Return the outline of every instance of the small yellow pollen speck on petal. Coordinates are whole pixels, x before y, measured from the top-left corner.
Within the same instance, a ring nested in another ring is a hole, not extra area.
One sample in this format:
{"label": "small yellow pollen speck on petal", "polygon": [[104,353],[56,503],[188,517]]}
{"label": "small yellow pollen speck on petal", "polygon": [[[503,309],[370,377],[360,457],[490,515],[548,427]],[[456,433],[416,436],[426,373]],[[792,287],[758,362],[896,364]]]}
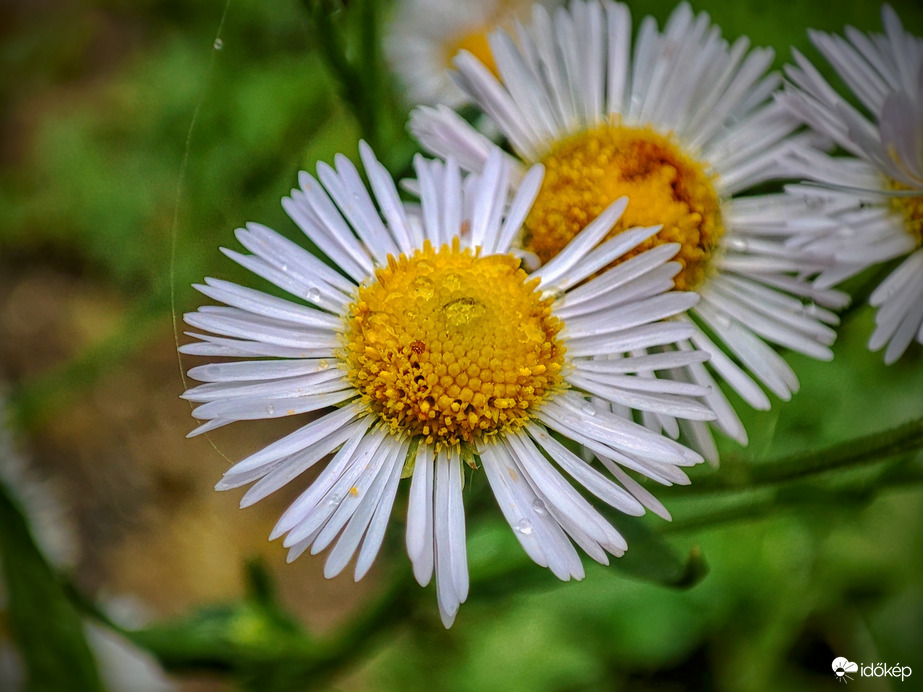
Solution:
{"label": "small yellow pollen speck on petal", "polygon": [[374,282],[361,286],[347,318],[342,358],[351,382],[362,395],[364,403],[387,423],[394,433],[421,437],[440,448],[481,440],[520,428],[549,394],[565,387],[561,373],[566,348],[556,337],[563,325],[550,311],[551,298],[544,298],[513,256],[498,255],[482,257],[460,248],[457,242],[436,251],[428,242],[410,258],[402,254],[377,271]]}
{"label": "small yellow pollen speck on petal", "polygon": [[[903,216],[906,230],[915,241],[919,248],[923,243],[923,196],[896,196],[891,198],[892,207]],[[899,191],[905,191],[911,188],[892,180],[888,180],[887,187],[892,190]]]}
{"label": "small yellow pollen speck on petal", "polygon": [[630,201],[625,212],[609,234],[610,238],[631,227],[664,225],[659,233],[617,261],[622,261],[655,246],[675,242],[682,244],[676,259],[684,267],[674,280],[678,290],[694,290],[708,274],[709,262],[723,230],[719,200],[711,177],[702,163],[686,155],[672,139],[649,128],[607,124],[572,136],[557,142],[542,159],[546,172],[542,187],[525,224],[525,245],[544,262],[549,261],[607,206],[620,197],[627,196]]}

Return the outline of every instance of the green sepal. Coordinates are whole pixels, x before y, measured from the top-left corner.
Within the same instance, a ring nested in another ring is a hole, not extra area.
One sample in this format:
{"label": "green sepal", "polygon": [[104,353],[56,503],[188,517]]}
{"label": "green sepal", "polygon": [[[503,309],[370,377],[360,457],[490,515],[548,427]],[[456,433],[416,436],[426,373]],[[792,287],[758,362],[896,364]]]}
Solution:
{"label": "green sepal", "polygon": [[405,479],[411,477],[414,471],[416,458],[420,440],[420,436],[414,436],[411,440],[404,462],[401,474],[401,479]]}
{"label": "green sepal", "polygon": [[461,460],[473,470],[477,470],[479,467],[479,458],[475,447],[469,444],[462,442],[460,446],[460,452]]}

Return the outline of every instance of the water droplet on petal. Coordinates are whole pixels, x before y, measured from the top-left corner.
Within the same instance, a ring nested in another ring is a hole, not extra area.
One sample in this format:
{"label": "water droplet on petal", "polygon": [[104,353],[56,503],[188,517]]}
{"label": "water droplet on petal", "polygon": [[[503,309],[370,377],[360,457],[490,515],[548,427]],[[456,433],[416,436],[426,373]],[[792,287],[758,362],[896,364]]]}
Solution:
{"label": "water droplet on petal", "polygon": [[734,250],[741,251],[745,251],[749,249],[750,245],[748,241],[742,238],[732,237],[727,239],[727,245],[729,249]]}
{"label": "water droplet on petal", "polygon": [[318,363],[317,365],[319,370],[325,370],[329,368],[329,363],[326,359],[321,359]]}
{"label": "water droplet on petal", "polygon": [[544,502],[540,499],[536,499],[532,504],[532,508],[536,514],[542,516],[547,514],[547,508]]}
{"label": "water droplet on petal", "polygon": [[282,263],[279,268],[282,272],[286,272],[288,271],[288,267],[287,263]]}
{"label": "water droplet on petal", "polygon": [[216,37],[214,41],[213,46],[214,50],[218,51],[222,50],[223,46],[223,39],[219,37]]}
{"label": "water droplet on petal", "polygon": [[589,416],[595,416],[597,412],[597,408],[591,403],[587,402],[582,405],[581,408],[582,412]]}
{"label": "water droplet on petal", "polygon": [[818,313],[818,309],[817,305],[812,302],[808,302],[803,304],[797,312],[798,315],[803,316],[812,317],[816,317]]}
{"label": "water droplet on petal", "polygon": [[515,529],[518,532],[524,535],[530,535],[532,532],[532,523],[525,519],[522,519],[516,524]]}
{"label": "water droplet on petal", "polygon": [[548,285],[543,287],[542,292],[542,299],[545,300],[551,299],[552,300],[557,300],[561,298],[565,295],[565,291],[561,287],[554,285]]}
{"label": "water droplet on petal", "polygon": [[339,494],[333,493],[329,498],[327,502],[328,505],[333,507],[337,506],[341,503],[342,499]]}
{"label": "water droplet on petal", "polygon": [[266,411],[268,415],[272,416],[275,412],[275,408],[273,404],[268,404],[266,407]]}
{"label": "water droplet on petal", "polygon": [[722,329],[726,329],[730,327],[732,323],[730,317],[723,313],[718,313],[715,317],[715,321],[718,327]]}
{"label": "water droplet on petal", "polygon": [[317,287],[313,287],[308,290],[307,295],[307,300],[311,302],[316,304],[320,299],[320,291]]}

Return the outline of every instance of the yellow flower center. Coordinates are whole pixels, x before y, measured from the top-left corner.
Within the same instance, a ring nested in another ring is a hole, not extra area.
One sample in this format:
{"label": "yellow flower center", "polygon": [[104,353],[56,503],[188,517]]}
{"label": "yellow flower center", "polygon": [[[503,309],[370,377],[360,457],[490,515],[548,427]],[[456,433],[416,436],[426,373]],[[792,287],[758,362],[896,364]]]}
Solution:
{"label": "yellow flower center", "polygon": [[[923,196],[898,196],[890,198],[892,207],[903,216],[906,229],[915,240],[918,247],[923,245]],[[912,188],[896,181],[888,180],[889,190],[904,191]]]}
{"label": "yellow flower center", "polygon": [[685,155],[671,139],[650,129],[607,124],[572,136],[557,143],[542,159],[546,172],[539,195],[525,223],[525,247],[537,254],[543,263],[551,259],[608,205],[621,196],[628,196],[629,203],[625,213],[609,233],[610,238],[629,228],[662,224],[663,230],[617,261],[621,261],[663,243],[678,242],[683,246],[676,258],[684,267],[675,280],[677,290],[695,289],[707,275],[709,260],[723,231],[719,200],[710,177],[701,163]]}
{"label": "yellow flower center", "polygon": [[529,280],[518,259],[506,255],[478,256],[466,249],[460,252],[457,240],[435,252],[428,242],[412,256],[389,257],[389,266],[377,270],[375,282],[359,288],[356,301],[351,305],[346,327],[346,347],[342,357],[351,381],[369,407],[388,423],[393,433],[419,436],[439,448],[486,439],[519,428],[551,392],[564,386],[561,374],[566,349],[556,337],[563,324],[551,313],[551,298],[543,299],[537,290],[537,280]]}
{"label": "yellow flower center", "polygon": [[499,78],[498,70],[488,40],[488,35],[496,26],[486,26],[464,35],[449,43],[446,47],[446,67],[451,69],[454,57],[462,50],[466,50],[473,54],[493,75]]}

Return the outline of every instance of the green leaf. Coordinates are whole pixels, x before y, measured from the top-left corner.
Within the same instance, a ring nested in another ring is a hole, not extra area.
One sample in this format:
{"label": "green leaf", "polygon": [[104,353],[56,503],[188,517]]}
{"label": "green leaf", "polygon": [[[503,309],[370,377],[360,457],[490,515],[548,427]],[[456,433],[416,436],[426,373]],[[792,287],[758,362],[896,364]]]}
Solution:
{"label": "green leaf", "polygon": [[1,480],[0,482],[0,546],[4,579],[9,597],[8,606],[12,630],[27,671],[27,689],[31,692],[56,692],[63,690],[77,692],[103,690],[95,661],[87,644],[81,619],[69,601],[54,571],[37,548],[22,511]]}

